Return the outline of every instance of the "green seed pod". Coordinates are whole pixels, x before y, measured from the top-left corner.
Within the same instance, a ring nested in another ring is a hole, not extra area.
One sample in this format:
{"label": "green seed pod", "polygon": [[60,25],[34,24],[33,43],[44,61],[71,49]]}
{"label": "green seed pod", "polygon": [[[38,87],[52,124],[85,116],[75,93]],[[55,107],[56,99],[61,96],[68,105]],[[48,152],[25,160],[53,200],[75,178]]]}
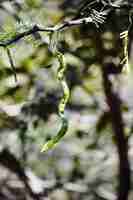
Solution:
{"label": "green seed pod", "polygon": [[123,70],[121,71],[125,72],[129,72],[129,68],[128,53],[128,30],[125,31],[121,33],[120,34],[120,38],[122,39],[123,47],[123,56],[124,56],[120,63],[122,66],[123,64]]}
{"label": "green seed pod", "polygon": [[66,133],[68,129],[68,121],[65,116],[64,113],[66,105],[69,99],[70,94],[69,89],[69,88],[65,79],[64,76],[66,68],[66,66],[65,59],[63,54],[57,51],[53,54],[57,57],[59,64],[59,66],[57,74],[57,78],[60,83],[62,87],[63,93],[63,95],[60,101],[58,108],[58,113],[62,123],[59,131],[56,136],[55,136],[45,144],[43,146],[41,150],[41,152],[44,152],[52,148],[56,145],[58,144],[58,143]]}

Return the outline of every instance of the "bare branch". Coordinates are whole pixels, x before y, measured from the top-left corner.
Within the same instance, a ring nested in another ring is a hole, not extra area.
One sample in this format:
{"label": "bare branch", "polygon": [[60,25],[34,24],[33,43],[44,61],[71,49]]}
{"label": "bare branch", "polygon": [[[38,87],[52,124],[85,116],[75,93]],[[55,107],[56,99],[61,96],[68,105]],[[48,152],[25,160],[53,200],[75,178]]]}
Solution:
{"label": "bare branch", "polygon": [[98,13],[93,13],[95,14],[90,17],[87,17],[79,19],[67,21],[61,24],[58,24],[52,27],[48,27],[44,28],[37,25],[35,25],[31,28],[28,30],[21,33],[16,34],[15,36],[10,39],[8,39],[5,41],[1,41],[0,44],[1,47],[6,47],[20,40],[25,37],[36,33],[37,32],[56,32],[61,31],[65,29],[69,28],[73,26],[77,26],[83,24],[93,23],[97,25],[98,27],[98,24],[102,24],[105,20],[105,16],[106,14],[102,12],[100,13],[96,12]]}

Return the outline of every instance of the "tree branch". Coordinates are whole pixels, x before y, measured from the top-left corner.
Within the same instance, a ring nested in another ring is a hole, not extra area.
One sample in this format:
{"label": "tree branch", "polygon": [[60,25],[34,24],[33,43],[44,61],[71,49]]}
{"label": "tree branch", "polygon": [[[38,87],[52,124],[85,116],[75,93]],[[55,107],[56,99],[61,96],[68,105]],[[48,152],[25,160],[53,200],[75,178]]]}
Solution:
{"label": "tree branch", "polygon": [[10,39],[8,39],[5,41],[1,41],[0,44],[1,47],[6,47],[14,43],[19,41],[20,40],[25,37],[36,33],[37,32],[56,32],[61,31],[65,29],[69,28],[73,26],[79,26],[77,25],[92,23],[93,21],[91,17],[88,17],[84,18],[75,20],[71,20],[63,23],[61,24],[56,25],[52,27],[49,27],[43,28],[37,25],[35,25],[31,28],[28,30],[21,33],[16,34],[15,36]]}
{"label": "tree branch", "polygon": [[128,143],[124,130],[124,125],[121,110],[121,105],[122,103],[118,95],[118,94],[115,93],[112,88],[112,84],[109,78],[109,76],[106,69],[108,67],[103,64],[102,66],[102,70],[103,84],[105,94],[108,106],[109,106],[110,113],[111,115],[112,125],[116,143],[118,153],[119,157],[119,182],[118,195],[117,200],[128,200],[128,194],[131,186],[130,173],[130,169],[128,157]]}
{"label": "tree branch", "polygon": [[[95,42],[98,49],[99,54],[98,52],[99,63],[101,67],[102,78],[104,94],[105,94],[107,105],[108,105],[111,118],[112,127],[118,153],[119,165],[118,175],[118,179],[119,183],[118,182],[117,200],[128,200],[128,196],[131,186],[130,166],[128,158],[128,142],[124,129],[124,125],[121,106],[122,104],[121,100],[116,92],[114,92],[112,83],[110,79],[110,73],[109,73],[107,64],[105,61],[105,53],[107,57],[107,53],[106,49],[104,49],[102,40],[98,33],[95,36]],[[116,66],[117,69],[120,66]]]}

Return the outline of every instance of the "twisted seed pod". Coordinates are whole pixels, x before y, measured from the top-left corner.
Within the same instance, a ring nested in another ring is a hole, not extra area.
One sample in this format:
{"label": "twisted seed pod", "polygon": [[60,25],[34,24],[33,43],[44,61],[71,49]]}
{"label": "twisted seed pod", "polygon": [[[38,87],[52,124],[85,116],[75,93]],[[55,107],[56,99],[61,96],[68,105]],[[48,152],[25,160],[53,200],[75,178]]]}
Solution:
{"label": "twisted seed pod", "polygon": [[69,90],[68,86],[64,77],[65,72],[66,68],[66,64],[64,59],[64,55],[61,53],[57,51],[56,52],[55,54],[58,60],[59,64],[59,66],[57,74],[57,78],[59,81],[62,87],[63,91],[63,95],[60,101],[58,108],[58,113],[62,123],[59,131],[56,136],[55,136],[45,144],[44,145],[41,150],[41,152],[44,152],[52,148],[56,145],[58,144],[58,143],[66,133],[68,129],[68,121],[65,116],[64,113],[67,102],[68,102],[70,93]]}
{"label": "twisted seed pod", "polygon": [[125,31],[121,33],[120,34],[120,38],[122,39],[123,45],[123,50],[124,58],[121,60],[120,64],[123,65],[123,72],[129,72],[129,68],[128,53],[128,30]]}
{"label": "twisted seed pod", "polygon": [[120,38],[122,39],[123,47],[123,53],[124,57],[121,61],[120,64],[123,65],[123,72],[128,72],[130,71],[129,66],[128,51],[129,36],[129,32],[132,25],[132,16],[133,14],[132,9],[129,13],[129,22],[128,26],[126,30],[120,33]]}

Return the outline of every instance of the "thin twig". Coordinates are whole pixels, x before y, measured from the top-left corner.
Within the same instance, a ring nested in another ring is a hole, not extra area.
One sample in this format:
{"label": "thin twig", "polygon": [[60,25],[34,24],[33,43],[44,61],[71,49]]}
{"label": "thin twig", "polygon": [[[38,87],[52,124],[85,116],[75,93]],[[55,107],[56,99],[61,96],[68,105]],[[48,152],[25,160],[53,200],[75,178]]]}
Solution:
{"label": "thin twig", "polygon": [[9,39],[8,39],[5,41],[1,41],[0,44],[1,47],[5,47],[10,45],[14,43],[19,41],[20,40],[25,37],[33,34],[37,32],[52,32],[61,31],[65,29],[70,28],[72,26],[77,26],[83,24],[87,24],[93,22],[92,18],[90,17],[86,17],[88,18],[84,18],[76,20],[72,20],[65,22],[61,24],[56,25],[52,27],[49,27],[43,28],[37,25],[35,25],[31,28],[28,30],[21,33],[16,34],[13,38]]}

